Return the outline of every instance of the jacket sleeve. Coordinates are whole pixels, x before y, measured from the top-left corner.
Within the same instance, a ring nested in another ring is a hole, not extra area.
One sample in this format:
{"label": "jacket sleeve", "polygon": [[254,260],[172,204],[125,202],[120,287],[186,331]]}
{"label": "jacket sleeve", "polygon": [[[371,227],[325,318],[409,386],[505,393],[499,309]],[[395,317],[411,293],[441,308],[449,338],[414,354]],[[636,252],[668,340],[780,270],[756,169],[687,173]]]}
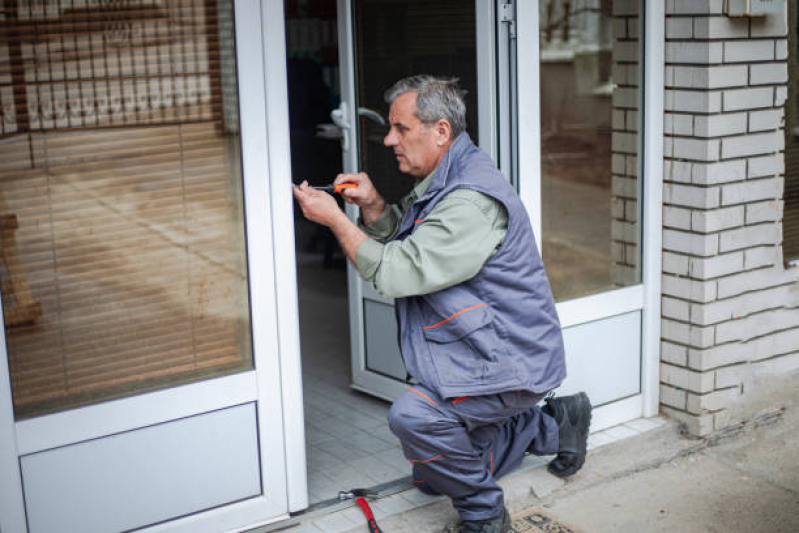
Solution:
{"label": "jacket sleeve", "polygon": [[378,293],[388,297],[401,297],[426,294],[446,288],[471,278],[478,272],[500,245],[507,231],[507,214],[501,203],[488,196],[473,190],[459,189],[450,193],[440,201],[423,221],[418,222],[418,226],[411,235],[401,241],[392,241],[384,244],[372,239],[365,240],[357,250],[357,267],[362,277],[373,286]]}

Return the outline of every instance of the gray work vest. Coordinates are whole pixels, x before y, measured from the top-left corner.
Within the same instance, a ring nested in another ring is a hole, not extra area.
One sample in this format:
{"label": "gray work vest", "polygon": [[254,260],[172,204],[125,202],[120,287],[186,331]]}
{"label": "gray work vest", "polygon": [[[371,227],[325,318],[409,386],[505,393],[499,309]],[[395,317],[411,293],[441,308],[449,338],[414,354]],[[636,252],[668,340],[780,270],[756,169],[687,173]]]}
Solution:
{"label": "gray work vest", "polygon": [[428,190],[404,212],[395,240],[404,240],[445,195],[457,188],[473,189],[494,198],[503,204],[508,214],[508,231],[500,247],[472,279],[434,293],[395,299],[401,349],[409,374],[444,398],[524,390],[542,393],[556,388],[566,376],[564,349],[560,325],[551,291],[526,211],[517,194],[498,170],[489,156],[474,145],[466,133],[462,133],[449,148],[440,163]]}

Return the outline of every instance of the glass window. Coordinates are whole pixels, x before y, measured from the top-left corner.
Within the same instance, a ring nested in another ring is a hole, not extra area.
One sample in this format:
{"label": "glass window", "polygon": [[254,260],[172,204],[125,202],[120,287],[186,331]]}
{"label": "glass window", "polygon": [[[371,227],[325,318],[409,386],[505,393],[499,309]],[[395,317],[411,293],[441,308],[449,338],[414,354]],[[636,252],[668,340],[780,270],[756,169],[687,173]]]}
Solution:
{"label": "glass window", "polygon": [[554,294],[558,301],[640,283],[638,201],[639,99],[639,17],[637,3],[606,0],[547,0],[540,2],[542,183],[542,255]]}
{"label": "glass window", "polygon": [[5,4],[5,26],[16,29],[0,46],[0,92],[3,114],[0,135],[0,213],[2,225],[2,262],[0,266],[6,338],[16,417],[23,418],[252,368],[234,53],[232,1],[172,0],[130,0],[125,2],[89,0],[22,0]]}

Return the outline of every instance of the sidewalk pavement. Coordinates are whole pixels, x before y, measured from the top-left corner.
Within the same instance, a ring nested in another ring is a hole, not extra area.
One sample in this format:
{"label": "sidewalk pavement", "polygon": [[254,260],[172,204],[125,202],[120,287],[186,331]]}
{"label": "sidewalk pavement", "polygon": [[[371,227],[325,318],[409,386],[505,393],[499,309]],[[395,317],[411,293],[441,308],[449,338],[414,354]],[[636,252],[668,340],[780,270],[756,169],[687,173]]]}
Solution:
{"label": "sidewalk pavement", "polygon": [[[565,482],[547,473],[544,460],[530,457],[520,470],[501,480],[509,510],[514,514],[536,507],[568,529],[528,528],[528,532],[557,531],[580,533],[658,532],[703,533],[799,532],[799,373],[785,378],[771,378],[758,394],[749,393],[743,412],[750,415],[744,422],[702,440],[683,435],[677,422],[660,418],[637,421],[640,428],[655,428],[612,443],[594,446],[583,469]],[[446,498],[431,498],[413,490],[374,502],[373,508],[383,533],[433,533],[458,519]],[[294,533],[364,533],[368,531],[364,518],[356,506],[312,518],[284,531]]]}

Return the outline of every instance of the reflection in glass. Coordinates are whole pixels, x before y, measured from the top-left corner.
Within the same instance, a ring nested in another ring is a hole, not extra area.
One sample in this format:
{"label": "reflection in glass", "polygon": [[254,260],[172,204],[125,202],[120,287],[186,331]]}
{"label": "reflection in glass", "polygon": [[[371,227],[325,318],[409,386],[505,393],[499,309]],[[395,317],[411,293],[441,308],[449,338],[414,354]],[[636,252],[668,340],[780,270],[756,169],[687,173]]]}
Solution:
{"label": "reflection in glass", "polygon": [[638,251],[638,190],[637,175],[639,82],[638,77],[638,11],[635,3],[606,0],[549,0],[540,2],[542,179],[542,255],[556,299],[560,301],[640,282]]}
{"label": "reflection in glass", "polygon": [[252,368],[233,38],[232,2],[178,1],[20,1],[11,3],[2,22],[11,38],[0,45],[0,91],[3,113],[0,134],[0,219],[2,223],[2,286],[5,329],[16,417],[22,418]]}
{"label": "reflection in glass", "polygon": [[[383,100],[384,92],[400,79],[417,74],[459,78],[459,86],[466,91],[467,131],[474,142],[478,140],[477,119],[477,72],[476,63],[475,2],[458,0],[441,0],[434,2],[423,0],[355,0],[353,4],[357,69],[357,98],[359,107],[377,111],[387,120],[389,107]],[[414,186],[413,178],[400,173],[392,151],[382,145],[388,128],[368,113],[361,113],[359,122],[361,169],[369,174],[378,189],[388,202],[396,202]]]}

